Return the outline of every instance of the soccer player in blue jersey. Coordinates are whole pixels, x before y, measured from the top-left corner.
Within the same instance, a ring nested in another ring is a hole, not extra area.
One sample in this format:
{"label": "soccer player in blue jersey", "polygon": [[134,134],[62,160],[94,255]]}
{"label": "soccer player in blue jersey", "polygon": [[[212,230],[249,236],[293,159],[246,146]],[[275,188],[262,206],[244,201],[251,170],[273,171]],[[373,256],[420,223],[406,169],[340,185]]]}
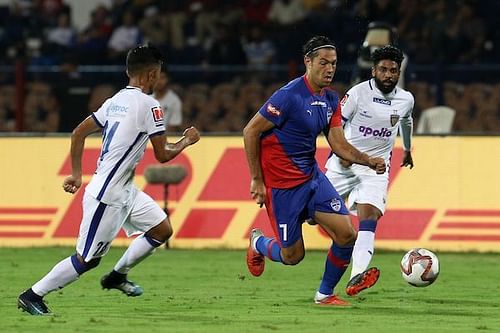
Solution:
{"label": "soccer player in blue jersey", "polygon": [[343,201],[326,177],[319,169],[315,157],[317,136],[324,131],[331,149],[334,153],[351,162],[368,166],[378,173],[384,173],[386,168],[384,159],[370,156],[359,151],[346,141],[341,124],[341,115],[339,99],[336,93],[330,89],[337,65],[337,49],[329,38],[322,36],[314,36],[303,47],[304,62],[306,69],[305,75],[297,78],[275,92],[248,123],[243,131],[245,148],[251,175],[250,194],[257,204],[265,204],[275,237],[265,237],[259,229],[253,229],[250,236],[250,243],[247,253],[247,263],[250,273],[255,276],[260,276],[264,272],[265,258],[288,265],[298,264],[303,258],[305,253],[302,235],[302,224],[305,219],[312,218],[321,226],[334,241],[328,252],[323,278],[314,298],[315,304],[330,305],[350,305],[334,294],[334,288],[344,273],[350,261],[356,234]]}

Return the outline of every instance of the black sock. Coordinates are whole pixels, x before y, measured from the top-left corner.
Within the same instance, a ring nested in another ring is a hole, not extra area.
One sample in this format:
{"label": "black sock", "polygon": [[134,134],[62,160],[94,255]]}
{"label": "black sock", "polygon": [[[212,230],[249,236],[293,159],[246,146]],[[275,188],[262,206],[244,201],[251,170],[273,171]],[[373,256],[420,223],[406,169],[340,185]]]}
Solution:
{"label": "black sock", "polygon": [[120,283],[125,281],[127,276],[127,274],[120,273],[114,270],[112,270],[108,276],[108,281],[112,282],[113,283]]}
{"label": "black sock", "polygon": [[44,298],[43,297],[33,292],[34,291],[30,288],[31,289],[26,290],[23,294],[27,299],[35,301],[40,301]]}

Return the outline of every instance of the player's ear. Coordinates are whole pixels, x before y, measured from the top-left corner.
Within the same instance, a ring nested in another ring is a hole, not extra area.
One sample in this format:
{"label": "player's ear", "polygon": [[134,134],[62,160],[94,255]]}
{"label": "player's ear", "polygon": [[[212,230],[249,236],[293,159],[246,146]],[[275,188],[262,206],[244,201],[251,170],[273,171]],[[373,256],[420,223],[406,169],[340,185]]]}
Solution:
{"label": "player's ear", "polygon": [[372,68],[372,77],[375,77],[376,70],[374,65]]}
{"label": "player's ear", "polygon": [[304,56],[304,64],[307,70],[308,69],[309,69],[311,62],[311,58],[307,56]]}

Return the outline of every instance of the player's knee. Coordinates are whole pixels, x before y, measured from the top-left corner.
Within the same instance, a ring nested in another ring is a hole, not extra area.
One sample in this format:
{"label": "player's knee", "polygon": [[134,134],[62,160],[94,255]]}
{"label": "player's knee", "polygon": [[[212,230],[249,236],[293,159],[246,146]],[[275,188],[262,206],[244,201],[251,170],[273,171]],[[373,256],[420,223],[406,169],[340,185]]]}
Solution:
{"label": "player's knee", "polygon": [[343,232],[338,234],[336,239],[336,243],[341,246],[346,246],[353,245],[355,242],[357,237],[357,233],[354,228],[349,228],[344,231]]}
{"label": "player's knee", "polygon": [[170,223],[167,217],[167,219],[162,222],[147,232],[146,231],[146,236],[147,236],[156,240],[163,243],[164,242],[168,240],[172,235],[173,234],[173,230]]}
{"label": "player's knee", "polygon": [[101,260],[101,257],[96,258],[89,260],[91,261],[85,262],[84,259],[78,254],[74,254],[71,258],[72,263],[77,273],[81,275],[82,274],[98,266]]}
{"label": "player's knee", "polygon": [[287,265],[296,265],[302,261],[305,255],[306,254],[302,251],[303,252],[297,251],[290,253],[282,252],[281,254],[283,263]]}

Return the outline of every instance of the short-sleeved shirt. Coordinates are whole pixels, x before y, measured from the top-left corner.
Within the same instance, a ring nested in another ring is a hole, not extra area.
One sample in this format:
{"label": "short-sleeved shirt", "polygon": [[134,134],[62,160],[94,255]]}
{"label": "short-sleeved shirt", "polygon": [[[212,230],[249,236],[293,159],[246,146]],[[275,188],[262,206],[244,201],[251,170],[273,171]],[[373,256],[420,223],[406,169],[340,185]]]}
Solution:
{"label": "short-sleeved shirt", "polygon": [[271,122],[276,126],[262,134],[260,145],[260,159],[265,185],[274,188],[291,188],[303,183],[310,179],[318,167],[315,158],[317,136],[332,127],[341,127],[341,116],[338,96],[332,89],[322,89],[321,93],[315,94],[312,90],[305,76],[293,80],[275,92],[261,108],[258,113]]}
{"label": "short-sleeved shirt", "polygon": [[[377,87],[373,78],[353,86],[346,94],[341,101],[341,112],[344,125],[344,131],[347,141],[359,150],[371,156],[384,158],[387,165],[389,165],[392,151],[398,131],[401,122],[411,122],[414,99],[411,93],[398,87],[388,94],[383,94]],[[346,169],[341,167],[337,156],[332,155],[326,163],[326,169],[337,172],[346,172]],[[375,171],[366,166],[354,164],[349,168],[349,172],[371,175],[376,175]],[[388,171],[384,174],[387,178]]]}
{"label": "short-sleeved shirt", "polygon": [[158,101],[146,94],[136,87],[127,86],[105,102],[92,116],[96,123],[103,128],[103,141],[100,155],[97,162],[97,168],[94,175],[85,190],[98,200],[110,205],[120,206],[126,204],[131,190],[135,167],[142,158],[149,138],[156,135],[160,135],[165,133],[163,113]]}

